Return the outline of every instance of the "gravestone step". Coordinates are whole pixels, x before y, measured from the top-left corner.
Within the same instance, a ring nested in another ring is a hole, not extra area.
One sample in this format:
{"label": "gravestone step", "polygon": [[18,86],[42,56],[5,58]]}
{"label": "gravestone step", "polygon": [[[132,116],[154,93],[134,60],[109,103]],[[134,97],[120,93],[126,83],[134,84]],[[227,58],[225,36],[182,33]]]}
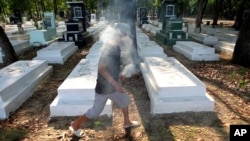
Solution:
{"label": "gravestone step", "polygon": [[37,56],[32,59],[37,60],[45,60],[49,62],[49,63],[64,64],[70,56],[76,52],[78,48],[76,47],[74,42],[55,42],[49,45],[49,46],[38,51],[37,52]]}
{"label": "gravestone step", "polygon": [[[50,107],[50,117],[63,116],[78,116],[84,114],[89,109],[93,106],[93,100],[79,99],[61,99],[57,96],[51,104]],[[112,103],[109,99],[100,115],[105,115],[112,116]]]}
{"label": "gravestone step", "polygon": [[[9,113],[14,111],[21,106],[24,101],[33,94],[36,88],[43,80],[49,76],[52,71],[52,67],[47,65],[48,64],[44,61],[25,61],[25,63],[28,62],[37,63],[34,65],[40,65],[44,67],[38,67],[36,68],[36,73],[32,73],[32,71],[29,71],[27,75],[30,77],[24,77],[27,79],[24,79],[20,78],[20,75],[16,76],[17,74],[22,72],[12,72],[15,74],[9,74],[8,80],[6,76],[8,74],[4,73],[5,78],[3,80],[1,75],[0,77],[0,83],[4,81],[5,82],[10,82],[12,83],[2,83],[8,85],[7,88],[6,87],[6,85],[3,86],[6,88],[4,91],[1,87],[0,91],[0,95],[5,97],[1,97],[0,108],[0,119],[4,119],[8,118],[9,114]],[[22,67],[18,66],[24,71],[28,67],[30,67],[31,66],[22,65]],[[23,61],[19,61],[14,64],[20,64],[20,62],[24,63]],[[13,88],[13,83],[17,86]],[[18,81],[18,83],[13,82],[14,81]],[[23,80],[22,82],[17,80]],[[15,92],[17,93],[13,93],[13,91]],[[44,65],[45,62],[46,65]],[[8,92],[7,94],[5,93]]]}

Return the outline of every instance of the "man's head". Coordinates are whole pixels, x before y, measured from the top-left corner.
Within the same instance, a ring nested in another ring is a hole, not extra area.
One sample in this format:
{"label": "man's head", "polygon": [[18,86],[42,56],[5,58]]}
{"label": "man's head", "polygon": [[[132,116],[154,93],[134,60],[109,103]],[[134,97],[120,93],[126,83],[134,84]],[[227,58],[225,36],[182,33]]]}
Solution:
{"label": "man's head", "polygon": [[125,23],[116,23],[115,25],[115,29],[118,30],[119,33],[127,35],[131,37],[132,37],[131,33],[131,29],[129,25]]}

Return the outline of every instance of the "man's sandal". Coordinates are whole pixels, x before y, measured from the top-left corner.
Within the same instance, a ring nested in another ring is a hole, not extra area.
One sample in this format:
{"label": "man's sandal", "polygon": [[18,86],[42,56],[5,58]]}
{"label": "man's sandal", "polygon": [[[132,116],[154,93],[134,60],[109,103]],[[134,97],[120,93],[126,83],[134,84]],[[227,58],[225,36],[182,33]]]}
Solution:
{"label": "man's sandal", "polygon": [[124,129],[131,128],[135,128],[140,126],[140,123],[137,121],[131,121],[131,125],[123,126]]}
{"label": "man's sandal", "polygon": [[71,125],[69,128],[69,130],[71,130],[75,136],[79,137],[83,137],[83,133],[84,134],[82,130],[81,129],[75,130],[74,129]]}

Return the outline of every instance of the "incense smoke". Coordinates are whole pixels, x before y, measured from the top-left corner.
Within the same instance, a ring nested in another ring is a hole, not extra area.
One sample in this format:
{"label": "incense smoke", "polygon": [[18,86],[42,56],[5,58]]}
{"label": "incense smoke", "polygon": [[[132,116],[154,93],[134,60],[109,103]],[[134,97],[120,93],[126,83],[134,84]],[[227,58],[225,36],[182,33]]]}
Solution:
{"label": "incense smoke", "polygon": [[[130,32],[130,27],[127,25],[129,27],[123,26],[127,28],[121,30],[121,28],[116,28],[117,26],[117,24],[116,24],[112,26],[111,25],[107,26],[107,28],[101,33],[100,37],[100,41],[103,42],[102,52],[105,51],[109,51],[112,47],[117,46],[119,46],[121,50],[121,64],[122,64],[121,68],[122,70],[121,75],[122,75],[128,78],[136,74],[140,71],[137,67],[139,62],[139,58],[135,56],[137,56],[136,48],[133,45],[133,41],[131,37],[129,36],[125,36],[121,37],[120,34],[124,34],[131,35]],[[120,25],[124,23],[119,23]]]}

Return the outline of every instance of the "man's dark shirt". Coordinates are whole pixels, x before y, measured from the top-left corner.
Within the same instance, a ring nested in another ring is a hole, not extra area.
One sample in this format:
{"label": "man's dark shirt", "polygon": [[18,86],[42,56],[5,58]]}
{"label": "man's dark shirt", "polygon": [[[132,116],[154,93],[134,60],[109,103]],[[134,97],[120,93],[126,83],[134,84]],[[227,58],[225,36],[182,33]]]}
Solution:
{"label": "man's dark shirt", "polygon": [[[119,46],[113,46],[107,49],[108,50],[103,50],[100,57],[99,62],[103,64],[107,70],[107,71],[115,81],[117,81],[119,80],[120,66],[120,50]],[[115,87],[98,72],[97,77],[97,82],[96,87],[95,89],[96,93],[101,94],[108,94],[113,93],[116,91]]]}

